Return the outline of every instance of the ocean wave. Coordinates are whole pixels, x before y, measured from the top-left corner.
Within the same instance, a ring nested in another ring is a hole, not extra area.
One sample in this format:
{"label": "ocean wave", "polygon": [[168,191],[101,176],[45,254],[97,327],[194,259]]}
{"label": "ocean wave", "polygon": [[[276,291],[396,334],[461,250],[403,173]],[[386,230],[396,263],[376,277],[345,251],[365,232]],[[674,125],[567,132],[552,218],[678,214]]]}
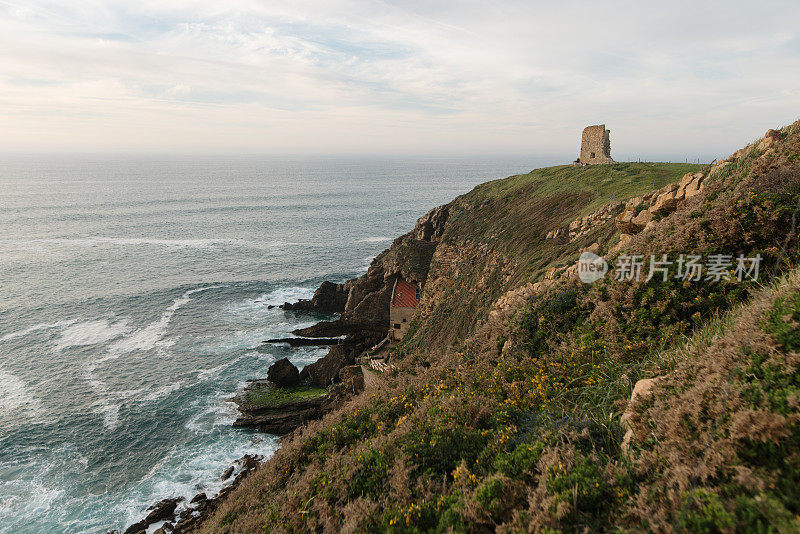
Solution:
{"label": "ocean wave", "polygon": [[95,413],[102,415],[104,425],[108,430],[113,430],[118,426],[120,405],[113,400],[118,399],[96,375],[96,369],[107,362],[115,360],[125,354],[136,351],[145,351],[157,348],[164,349],[175,341],[164,340],[169,323],[176,312],[191,300],[191,296],[198,293],[222,287],[218,285],[214,285],[188,290],[179,297],[164,311],[159,319],[142,328],[136,330],[111,344],[104,356],[93,360],[87,364],[84,377],[95,392],[100,396],[100,400],[96,403]]}
{"label": "ocean wave", "polygon": [[92,236],[94,237],[43,239],[15,240],[0,240],[0,249],[9,251],[24,250],[43,253],[51,251],[51,247],[65,247],[88,248],[103,246],[134,246],[165,247],[177,249],[207,249],[225,246],[265,250],[277,249],[292,246],[302,246],[304,243],[294,243],[282,241],[275,241],[263,242],[237,239],[221,238],[171,239],[144,237],[136,237],[132,238],[104,236]]}
{"label": "ocean wave", "polygon": [[177,381],[166,385],[154,390],[147,394],[137,400],[141,402],[153,402],[161,399],[180,389],[183,385],[181,381]]}
{"label": "ocean wave", "polygon": [[110,322],[105,319],[98,319],[71,325],[63,330],[61,337],[56,346],[56,350],[62,350],[69,347],[93,345],[108,342],[121,336],[130,330],[126,321],[122,320],[114,322]]}
{"label": "ocean wave", "polygon": [[219,285],[214,285],[188,290],[179,297],[174,300],[172,304],[164,311],[159,319],[143,328],[137,330],[114,343],[109,348],[109,353],[119,354],[133,352],[139,350],[143,351],[150,350],[154,348],[161,343],[170,322],[176,311],[186,304],[191,300],[191,295],[213,289],[223,287]]}
{"label": "ocean wave", "polygon": [[313,296],[315,289],[307,287],[293,286],[277,288],[263,295],[254,301],[262,304],[271,305],[280,305],[286,302],[295,302],[300,299],[309,299]]}
{"label": "ocean wave", "polygon": [[41,410],[41,404],[29,391],[27,385],[23,380],[8,372],[0,369],[0,416],[11,413],[22,412],[29,416],[34,417],[40,414]]}
{"label": "ocean wave", "polygon": [[376,236],[372,237],[369,237],[361,239],[356,242],[360,243],[375,243],[388,242],[392,240],[392,238],[384,236]]}
{"label": "ocean wave", "polygon": [[209,369],[206,369],[198,371],[197,376],[198,381],[205,381],[218,376],[220,372],[234,365],[243,359],[247,354],[245,354],[234,359]]}
{"label": "ocean wave", "polygon": [[[220,478],[220,474],[236,460],[247,454],[271,456],[278,447],[277,437],[264,435],[255,440],[243,432],[221,434],[187,448],[175,447],[168,453],[141,479],[126,493],[126,498],[112,505],[111,513],[113,517],[125,518],[125,525],[129,525],[143,517],[148,506],[166,496],[182,496],[188,500],[199,492],[205,492],[209,497],[219,492],[225,484]],[[125,528],[122,524],[114,526]]]}
{"label": "ocean wave", "polygon": [[39,331],[64,327],[75,323],[77,321],[73,319],[74,320],[64,320],[53,323],[43,323],[31,326],[23,330],[6,334],[0,337],[0,341],[6,341],[26,336],[32,333]]}

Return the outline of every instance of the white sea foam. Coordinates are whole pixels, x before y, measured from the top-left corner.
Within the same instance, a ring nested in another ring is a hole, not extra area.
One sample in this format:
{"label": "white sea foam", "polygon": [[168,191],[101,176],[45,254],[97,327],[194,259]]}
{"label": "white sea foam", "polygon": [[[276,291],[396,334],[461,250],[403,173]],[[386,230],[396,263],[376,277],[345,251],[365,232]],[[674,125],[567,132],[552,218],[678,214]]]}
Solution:
{"label": "white sea foam", "polygon": [[23,380],[8,372],[0,369],[0,416],[11,413],[16,413],[21,412],[31,416],[37,416],[41,411],[41,406],[38,400],[32,396]]}
{"label": "white sea foam", "polygon": [[219,492],[224,484],[218,476],[237,459],[246,454],[257,454],[269,456],[278,448],[277,439],[273,436],[264,436],[260,441],[255,441],[243,433],[223,435],[190,448],[175,447],[168,453],[127,493],[126,499],[115,504],[111,511],[113,516],[126,518],[126,526],[142,518],[150,504],[166,496],[182,496],[188,499],[201,491],[211,496]]}
{"label": "white sea foam", "polygon": [[151,350],[161,343],[170,322],[176,311],[191,300],[191,295],[212,289],[218,288],[223,286],[215,285],[189,290],[179,297],[174,300],[172,304],[164,311],[159,319],[143,328],[136,330],[113,344],[109,348],[109,353],[118,354],[132,352],[138,350]]}
{"label": "white sea foam", "polygon": [[32,333],[39,331],[64,327],[75,323],[77,321],[73,319],[74,320],[64,320],[53,323],[43,323],[35,325],[20,331],[7,334],[0,337],[0,341],[6,341],[26,336]]}
{"label": "white sea foam", "polygon": [[221,371],[234,365],[250,353],[246,354],[212,368],[198,371],[197,376],[198,381],[205,381],[214,377],[218,376]]}
{"label": "white sea foam", "polygon": [[261,296],[257,300],[264,304],[271,305],[280,305],[286,302],[294,302],[300,299],[310,299],[314,293],[314,289],[306,287],[293,286],[291,287],[284,287],[273,290]]}
{"label": "white sea foam", "polygon": [[363,259],[364,264],[363,262],[361,269],[363,271],[367,271],[371,265],[376,256],[371,256]]}
{"label": "white sea foam", "polygon": [[56,346],[56,350],[62,350],[69,347],[76,346],[84,346],[104,343],[119,337],[129,330],[127,322],[123,320],[111,322],[105,319],[93,320],[72,325],[64,329]]}
{"label": "white sea foam", "polygon": [[204,249],[222,246],[234,246],[259,249],[277,245],[283,247],[282,243],[265,243],[235,239],[167,239],[144,237],[131,238],[107,236],[94,236],[83,238],[54,239],[10,240],[0,240],[0,246],[9,250],[46,251],[51,250],[50,247],[67,247],[88,248],[100,246],[151,246],[175,248]]}
{"label": "white sea foam", "polygon": [[358,240],[359,243],[376,243],[387,242],[392,240],[392,238],[383,236],[375,236],[373,237],[369,237]]}
{"label": "white sea foam", "polygon": [[119,423],[119,397],[109,390],[107,386],[96,376],[95,372],[98,367],[110,361],[116,360],[124,354],[136,351],[145,351],[157,348],[162,349],[174,342],[162,339],[166,334],[167,328],[176,311],[189,302],[193,294],[217,288],[223,286],[215,285],[188,290],[179,297],[164,311],[159,319],[142,328],[136,330],[110,345],[105,356],[93,360],[87,364],[84,377],[100,398],[96,405],[95,413],[102,415],[104,426],[110,430],[115,429]]}
{"label": "white sea foam", "polygon": [[153,402],[169,395],[180,389],[183,385],[181,381],[176,381],[161,387],[157,389],[150,392],[144,396],[139,399],[142,402]]}
{"label": "white sea foam", "polygon": [[116,403],[112,403],[104,401],[100,401],[94,404],[93,414],[94,412],[102,416],[104,427],[110,430],[115,430],[119,424],[119,414],[121,406]]}

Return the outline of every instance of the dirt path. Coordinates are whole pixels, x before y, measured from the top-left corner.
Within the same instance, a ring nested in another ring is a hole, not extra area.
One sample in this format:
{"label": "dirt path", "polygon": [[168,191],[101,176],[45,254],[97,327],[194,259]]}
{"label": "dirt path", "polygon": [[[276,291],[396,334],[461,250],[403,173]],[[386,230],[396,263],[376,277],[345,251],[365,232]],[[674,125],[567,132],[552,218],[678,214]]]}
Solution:
{"label": "dirt path", "polygon": [[375,386],[377,382],[377,377],[375,371],[370,368],[366,366],[362,365],[361,367],[364,378],[364,388],[369,389]]}

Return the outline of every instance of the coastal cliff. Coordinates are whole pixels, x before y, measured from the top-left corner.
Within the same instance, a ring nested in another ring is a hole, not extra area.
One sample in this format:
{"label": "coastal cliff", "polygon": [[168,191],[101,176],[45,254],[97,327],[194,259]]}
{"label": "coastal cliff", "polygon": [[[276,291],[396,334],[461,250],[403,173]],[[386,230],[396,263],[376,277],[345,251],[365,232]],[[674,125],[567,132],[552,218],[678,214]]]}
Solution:
{"label": "coastal cliff", "polygon": [[[423,216],[412,231],[394,241],[359,279],[321,287],[315,300],[341,316],[295,333],[305,336],[347,336],[349,348],[332,347],[328,358],[343,362],[387,333],[390,289],[398,275],[421,284],[423,295],[407,336],[390,354],[391,366],[375,376],[376,386],[347,396],[337,408],[293,431],[273,457],[249,474],[205,520],[191,527],[201,532],[522,531],[670,531],[797,530],[800,501],[793,482],[800,476],[799,301],[798,248],[795,225],[800,195],[800,122],[779,129],[714,165],[620,163],[591,167],[553,167],[484,184]],[[579,255],[586,250],[606,259],[609,273],[590,284],[579,281]],[[618,273],[631,256],[662,260],[659,275],[635,277]],[[713,273],[694,278],[680,272],[688,255],[724,263]],[[760,258],[760,273],[741,276],[737,259]]]}

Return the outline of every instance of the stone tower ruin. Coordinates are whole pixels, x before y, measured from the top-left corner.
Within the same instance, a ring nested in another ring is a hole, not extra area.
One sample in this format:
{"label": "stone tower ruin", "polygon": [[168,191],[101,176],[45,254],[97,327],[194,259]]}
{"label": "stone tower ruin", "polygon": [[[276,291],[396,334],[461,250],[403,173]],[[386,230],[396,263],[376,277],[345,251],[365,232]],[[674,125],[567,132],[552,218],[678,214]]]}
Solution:
{"label": "stone tower ruin", "polygon": [[605,164],[614,162],[610,155],[610,131],[606,129],[604,124],[600,125],[588,126],[583,130],[581,144],[579,160],[580,164]]}

